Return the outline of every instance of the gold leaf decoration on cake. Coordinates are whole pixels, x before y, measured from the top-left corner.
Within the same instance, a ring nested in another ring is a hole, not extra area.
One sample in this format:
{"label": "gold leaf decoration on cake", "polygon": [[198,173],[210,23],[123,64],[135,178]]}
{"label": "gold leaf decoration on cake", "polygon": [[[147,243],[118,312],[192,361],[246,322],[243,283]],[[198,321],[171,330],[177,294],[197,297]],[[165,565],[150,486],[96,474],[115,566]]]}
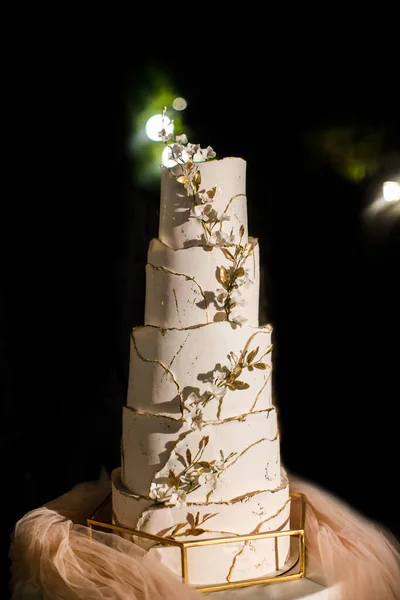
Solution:
{"label": "gold leaf decoration on cake", "polygon": [[199,170],[197,170],[193,178],[193,182],[192,184],[195,191],[195,193],[197,193],[200,185],[201,183],[201,174]]}
{"label": "gold leaf decoration on cake", "polygon": [[189,448],[188,448],[186,452],[186,457],[188,465],[189,464],[191,464],[192,460],[191,452]]}
{"label": "gold leaf decoration on cake", "polygon": [[253,239],[244,245],[241,244],[241,239],[243,234],[241,226],[241,235],[240,242],[234,246],[234,249],[229,250],[225,247],[220,248],[226,258],[234,264],[228,269],[221,265],[217,270],[217,278],[223,285],[224,289],[218,290],[216,295],[217,303],[225,312],[228,321],[240,325],[246,320],[241,313],[241,307],[245,306],[246,302],[246,298],[243,294],[253,283],[248,271],[244,268],[245,262],[253,252],[256,244],[258,240]]}
{"label": "gold leaf decoration on cake", "polygon": [[169,472],[168,478],[168,482],[170,486],[176,489],[178,489],[180,482],[179,477],[177,477],[172,469]]}
{"label": "gold leaf decoration on cake", "polygon": [[258,347],[251,351],[248,355],[247,362],[251,364],[254,359],[258,353],[259,349],[259,345]]}
{"label": "gold leaf decoration on cake", "polygon": [[220,266],[219,268],[218,275],[221,283],[224,285],[228,284],[230,280],[230,276],[228,271],[224,266]]}
{"label": "gold leaf decoration on cake", "polygon": [[248,383],[242,381],[236,380],[227,383],[227,387],[228,387],[232,390],[242,390],[247,389],[250,387]]}
{"label": "gold leaf decoration on cake", "polygon": [[215,195],[217,187],[215,185],[214,187],[210,189],[207,193],[210,199],[213,199]]}
{"label": "gold leaf decoration on cake", "polygon": [[211,468],[211,466],[209,462],[205,461],[199,461],[199,462],[194,465],[194,466],[198,468],[199,467],[207,469]]}
{"label": "gold leaf decoration on cake", "polygon": [[190,181],[187,176],[183,175],[181,177],[180,175],[177,179],[178,182],[184,184],[189,184],[190,182]]}
{"label": "gold leaf decoration on cake", "polygon": [[187,533],[186,534],[186,535],[197,536],[201,535],[207,531],[205,530],[200,528],[198,529],[194,529]]}
{"label": "gold leaf decoration on cake", "polygon": [[197,512],[196,516],[190,513],[187,514],[187,522],[177,524],[171,533],[168,537],[181,537],[194,536],[196,537],[213,530],[207,530],[199,526],[203,525],[206,521],[218,515],[220,513],[208,513],[200,517],[200,512]]}
{"label": "gold leaf decoration on cake", "polygon": [[[220,460],[202,461],[201,458],[205,448],[209,440],[209,436],[203,436],[199,443],[199,449],[194,458],[187,454],[188,463],[185,461],[181,455],[177,453],[179,460],[183,459],[184,469],[176,475],[174,470],[170,469],[168,474],[167,483],[165,483],[165,477],[157,478],[151,482],[149,496],[151,499],[155,500],[155,504],[161,503],[165,503],[169,506],[177,506],[181,507],[186,505],[187,495],[197,489],[204,484],[208,490],[214,490],[216,485],[217,478],[229,465],[231,460],[237,453],[231,452],[227,457]],[[193,528],[199,524],[200,515],[199,511],[195,518]],[[221,458],[223,454],[221,450]]]}
{"label": "gold leaf decoration on cake", "polygon": [[175,529],[171,532],[170,537],[172,537],[182,528],[187,526],[187,523],[185,522],[181,523],[180,523],[174,528]]}
{"label": "gold leaf decoration on cake", "polygon": [[250,336],[238,357],[232,350],[227,355],[230,365],[226,366],[216,365],[208,379],[209,387],[203,394],[192,392],[189,397],[190,399],[190,406],[199,407],[205,407],[208,403],[214,399],[218,401],[217,415],[217,419],[220,419],[224,398],[228,389],[233,391],[249,389],[250,385],[246,382],[239,379],[244,370],[253,371],[254,368],[261,370],[271,369],[270,365],[261,361],[270,351],[273,345],[269,345],[265,352],[259,357],[260,345],[250,350],[250,345],[255,336],[262,332],[256,332]]}
{"label": "gold leaf decoration on cake", "polygon": [[202,438],[199,443],[199,448],[204,448],[208,445],[209,441],[209,436],[207,435]]}
{"label": "gold leaf decoration on cake", "polygon": [[243,370],[243,369],[242,365],[239,364],[235,367],[234,367],[230,373],[230,378],[228,379],[237,379],[241,374]]}
{"label": "gold leaf decoration on cake", "polygon": [[187,172],[191,170],[193,166],[193,159],[191,156],[187,161],[184,166],[184,170]]}
{"label": "gold leaf decoration on cake", "polygon": [[230,251],[225,247],[221,247],[221,250],[227,259],[233,262],[234,261],[234,257]]}

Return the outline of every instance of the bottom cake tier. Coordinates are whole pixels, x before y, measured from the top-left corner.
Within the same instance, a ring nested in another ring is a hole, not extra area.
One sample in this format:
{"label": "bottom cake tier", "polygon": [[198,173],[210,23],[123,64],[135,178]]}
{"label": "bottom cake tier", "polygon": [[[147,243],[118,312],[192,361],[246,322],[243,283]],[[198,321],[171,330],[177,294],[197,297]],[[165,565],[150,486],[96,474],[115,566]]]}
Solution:
{"label": "bottom cake tier", "polygon": [[[290,500],[288,479],[282,469],[281,485],[274,490],[260,491],[233,499],[229,502],[189,503],[183,506],[175,506],[167,507],[148,498],[131,493],[122,483],[120,468],[113,471],[112,482],[112,496],[113,524],[162,537],[169,537],[184,542],[235,536],[266,532],[278,532],[290,529]],[[290,536],[270,538],[191,547],[187,549],[189,583],[195,586],[203,586],[266,577],[283,568],[288,559],[290,550]],[[153,553],[162,563],[179,576],[182,576],[181,563],[181,551],[179,547],[165,546],[142,537],[129,535],[132,541]]]}

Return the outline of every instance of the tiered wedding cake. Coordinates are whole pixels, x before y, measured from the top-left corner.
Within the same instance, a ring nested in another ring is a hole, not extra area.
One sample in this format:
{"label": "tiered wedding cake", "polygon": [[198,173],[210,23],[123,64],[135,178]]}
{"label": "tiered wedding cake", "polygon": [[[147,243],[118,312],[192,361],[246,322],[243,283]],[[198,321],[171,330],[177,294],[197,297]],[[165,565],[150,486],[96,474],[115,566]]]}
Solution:
{"label": "tiered wedding cake", "polygon": [[[128,398],[123,414],[122,466],[113,473],[113,520],[119,525],[183,541],[198,540],[289,529],[290,503],[288,480],[280,464],[279,431],[271,394],[271,327],[258,325],[259,297],[259,247],[256,239],[247,236],[246,163],[242,158],[216,159],[213,150],[188,143],[185,135],[174,138],[163,130],[160,134],[169,147],[176,166],[162,169],[159,238],[150,242],[146,272],[145,326],[134,328],[131,337],[131,356]],[[189,581],[196,586],[261,577],[282,568],[288,557],[290,538],[284,537],[188,548]],[[162,546],[135,536],[135,541],[155,553],[177,574],[181,573],[180,548]]]}

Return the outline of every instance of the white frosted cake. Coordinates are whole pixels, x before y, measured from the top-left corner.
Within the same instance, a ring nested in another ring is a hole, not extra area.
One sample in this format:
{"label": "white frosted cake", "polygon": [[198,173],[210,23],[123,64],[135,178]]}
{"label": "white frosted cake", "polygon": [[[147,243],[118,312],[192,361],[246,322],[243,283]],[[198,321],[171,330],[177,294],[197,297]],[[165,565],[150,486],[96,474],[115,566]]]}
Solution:
{"label": "white frosted cake", "polygon": [[[280,462],[279,431],[271,390],[271,326],[259,326],[259,249],[257,240],[247,235],[246,162],[240,158],[216,159],[213,150],[188,143],[185,135],[174,138],[163,130],[161,134],[176,164],[170,168],[162,168],[159,237],[150,242],[146,272],[145,325],[132,330],[130,373],[127,403],[123,410],[122,465],[113,474],[113,521],[120,526],[182,541],[210,539],[289,529],[290,503],[288,480]],[[290,537],[284,537],[200,546],[188,549],[188,580],[195,586],[218,584],[265,576],[282,568],[288,558]],[[136,535],[133,541],[146,548],[177,574],[181,575],[181,553],[178,547],[167,547]]]}

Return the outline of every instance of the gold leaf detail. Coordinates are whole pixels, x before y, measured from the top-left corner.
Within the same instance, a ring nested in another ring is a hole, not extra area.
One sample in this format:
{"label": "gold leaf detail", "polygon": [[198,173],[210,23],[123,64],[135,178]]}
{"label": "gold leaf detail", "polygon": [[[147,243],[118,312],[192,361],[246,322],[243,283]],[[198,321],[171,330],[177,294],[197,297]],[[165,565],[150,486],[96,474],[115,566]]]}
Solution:
{"label": "gold leaf detail", "polygon": [[253,244],[249,242],[248,242],[245,248],[245,252],[247,253],[251,252],[251,251],[253,248]]}
{"label": "gold leaf detail", "polygon": [[201,182],[201,176],[200,171],[196,171],[196,172],[193,178],[193,188],[194,186],[197,190]]}
{"label": "gold leaf detail", "polygon": [[214,513],[210,514],[205,514],[203,517],[203,522],[202,520],[203,524],[205,521],[210,519],[213,518],[213,517],[218,515],[218,513]]}
{"label": "gold leaf detail", "polygon": [[190,465],[192,461],[192,457],[190,449],[188,448],[186,452],[186,456],[188,464]]}
{"label": "gold leaf detail", "polygon": [[181,177],[180,175],[177,179],[178,182],[184,184],[188,184],[189,182],[189,180],[187,176],[183,175]]}
{"label": "gold leaf detail", "polygon": [[211,199],[214,198],[216,191],[216,187],[215,185],[212,189],[207,192],[207,194]]}
{"label": "gold leaf detail", "polygon": [[231,378],[233,379],[237,379],[235,378],[239,377],[242,372],[242,368],[238,365],[231,371]]}
{"label": "gold leaf detail", "polygon": [[197,526],[200,520],[200,512],[198,511],[195,518],[195,526]]}
{"label": "gold leaf detail", "polygon": [[196,536],[202,535],[205,531],[204,529],[198,528],[199,529],[194,529],[188,532],[189,535]]}
{"label": "gold leaf detail", "polygon": [[266,370],[268,367],[268,365],[264,363],[256,363],[252,365],[253,367],[258,369],[261,370]]}
{"label": "gold leaf detail", "polygon": [[234,257],[228,249],[224,247],[221,247],[221,250],[227,259],[233,262],[234,261]]}
{"label": "gold leaf detail", "polygon": [[185,170],[188,172],[192,168],[193,164],[193,159],[191,156],[187,161],[185,165]]}
{"label": "gold leaf detail", "polygon": [[220,266],[219,269],[219,278],[222,284],[225,285],[229,282],[230,278],[229,274],[227,270],[224,266]]}
{"label": "gold leaf detail", "polygon": [[256,356],[259,350],[259,347],[257,347],[257,348],[250,352],[247,358],[247,361],[250,365]]}
{"label": "gold leaf detail", "polygon": [[241,238],[242,238],[244,234],[244,228],[243,224],[242,224],[239,230],[240,239]]}
{"label": "gold leaf detail", "polygon": [[195,463],[201,466],[202,468],[206,468],[207,469],[211,467],[210,463],[206,461],[201,461],[197,463]]}
{"label": "gold leaf detail", "polygon": [[243,277],[245,276],[245,272],[243,267],[241,265],[235,272],[235,277]]}
{"label": "gold leaf detail", "polygon": [[247,389],[249,388],[249,384],[245,382],[237,380],[236,380],[232,382],[228,382],[226,385],[232,390],[242,390]]}
{"label": "gold leaf detail", "polygon": [[209,436],[207,435],[202,438],[199,443],[199,447],[202,448],[206,447],[209,441]]}
{"label": "gold leaf detail", "polygon": [[179,523],[174,529],[170,535],[170,537],[172,537],[181,529],[187,525],[187,523]]}
{"label": "gold leaf detail", "polygon": [[173,487],[176,489],[178,489],[180,482],[179,478],[175,475],[174,471],[172,469],[169,471],[168,480],[168,481],[171,487]]}

